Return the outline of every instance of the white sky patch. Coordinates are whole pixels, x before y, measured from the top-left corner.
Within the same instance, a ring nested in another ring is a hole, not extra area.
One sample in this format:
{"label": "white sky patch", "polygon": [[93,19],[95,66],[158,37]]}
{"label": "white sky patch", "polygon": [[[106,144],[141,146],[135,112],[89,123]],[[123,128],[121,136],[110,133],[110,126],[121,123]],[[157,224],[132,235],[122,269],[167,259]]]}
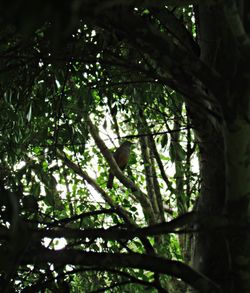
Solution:
{"label": "white sky patch", "polygon": [[67,244],[67,241],[63,238],[54,238],[53,240],[50,238],[45,237],[44,239],[44,243],[45,247],[47,247],[49,246],[50,248],[52,245],[55,250],[59,250],[65,248]]}

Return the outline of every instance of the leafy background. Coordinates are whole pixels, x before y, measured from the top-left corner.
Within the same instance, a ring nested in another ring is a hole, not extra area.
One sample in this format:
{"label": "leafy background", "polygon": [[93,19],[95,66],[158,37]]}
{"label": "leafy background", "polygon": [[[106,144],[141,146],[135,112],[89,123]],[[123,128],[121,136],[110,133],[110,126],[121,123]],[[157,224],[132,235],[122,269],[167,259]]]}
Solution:
{"label": "leafy background", "polygon": [[[0,116],[0,145],[1,231],[10,231],[10,238],[1,238],[1,283],[2,289],[21,292],[109,292],[141,292],[146,288],[148,292],[177,292],[186,286],[178,280],[147,270],[110,266],[69,264],[63,261],[63,256],[59,263],[35,260],[32,256],[47,249],[54,251],[59,249],[103,253],[150,253],[141,238],[117,239],[70,237],[69,230],[79,231],[101,229],[125,229],[131,227],[142,227],[171,220],[191,210],[199,191],[199,181],[196,144],[191,123],[187,116],[189,110],[185,107],[181,94],[173,90],[162,78],[162,73],[155,70],[157,63],[149,56],[154,54],[153,48],[147,48],[149,54],[142,53],[140,39],[132,45],[135,35],[125,36],[108,22],[110,18],[120,19],[114,7],[107,9],[105,25],[101,27],[94,18],[94,14],[105,9],[102,5],[86,6],[85,18],[81,18],[76,8],[80,1],[74,1],[64,7],[62,3],[50,4],[16,1],[15,4],[1,4],[3,10],[8,10],[10,15],[4,15],[1,21],[0,70],[1,111]],[[134,145],[125,174],[143,191],[152,208],[145,208],[140,198],[116,179],[112,190],[106,189],[109,166],[88,129],[88,118],[94,123],[102,140],[112,152],[125,138],[133,141]],[[190,234],[172,234],[148,237],[149,245],[156,255],[175,260],[190,262]],[[173,13],[195,38],[193,8],[170,8]],[[148,9],[138,8],[133,12],[139,17],[144,18],[168,38],[178,41],[157,18],[152,15]],[[31,233],[42,231],[65,231],[61,238],[51,236],[34,238]],[[27,253],[32,257],[28,261],[24,261]],[[60,9],[54,9],[59,4]]]}

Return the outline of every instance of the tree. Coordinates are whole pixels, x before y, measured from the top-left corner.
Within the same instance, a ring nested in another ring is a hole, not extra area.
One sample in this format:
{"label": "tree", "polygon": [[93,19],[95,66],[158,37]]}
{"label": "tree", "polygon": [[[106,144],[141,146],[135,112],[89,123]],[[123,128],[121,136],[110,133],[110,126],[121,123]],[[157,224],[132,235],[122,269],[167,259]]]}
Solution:
{"label": "tree", "polygon": [[[250,183],[249,178],[249,28],[250,5],[245,0],[215,1],[178,0],[144,1],[87,0],[64,4],[26,1],[18,4],[1,3],[2,11],[12,12],[3,16],[1,30],[2,43],[0,56],[2,105],[1,122],[1,211],[1,287],[6,291],[18,288],[28,292],[40,288],[63,291],[81,286],[87,291],[96,290],[92,280],[96,278],[101,286],[113,288],[119,285],[136,292],[144,285],[160,292],[187,290],[161,274],[179,278],[200,292],[249,292],[249,240],[248,228]],[[125,136],[139,141],[140,151],[134,149],[127,175],[119,169],[99,132],[110,132],[112,128],[117,137]],[[191,167],[192,156],[196,149],[198,143],[201,182],[200,195],[193,212],[189,212],[198,190],[196,177]],[[167,145],[175,167],[175,178],[168,178],[163,161],[169,157],[162,154]],[[169,233],[184,233],[178,238],[185,261],[189,261],[190,235],[192,236],[192,262],[190,266],[179,261],[181,257],[176,248],[176,238]],[[97,205],[89,202],[90,185],[102,196],[106,204],[97,210]],[[108,172],[106,161],[116,177],[115,187],[110,193],[103,188]],[[94,181],[90,174],[92,157],[98,158],[98,179]],[[54,238],[64,238],[67,246],[61,251],[53,250]],[[165,203],[172,207],[175,202],[174,219],[167,215]],[[67,191],[64,199],[58,191],[59,184],[64,185]],[[88,285],[81,284],[81,273],[88,281]],[[105,116],[106,110],[112,118],[112,126]],[[138,207],[142,208],[143,219],[139,220]],[[49,245],[42,241],[45,237],[53,240]],[[181,141],[184,136],[188,142],[184,145]],[[31,287],[31,279],[38,284]],[[105,230],[102,222],[110,228]],[[162,147],[159,152],[159,141]]]}

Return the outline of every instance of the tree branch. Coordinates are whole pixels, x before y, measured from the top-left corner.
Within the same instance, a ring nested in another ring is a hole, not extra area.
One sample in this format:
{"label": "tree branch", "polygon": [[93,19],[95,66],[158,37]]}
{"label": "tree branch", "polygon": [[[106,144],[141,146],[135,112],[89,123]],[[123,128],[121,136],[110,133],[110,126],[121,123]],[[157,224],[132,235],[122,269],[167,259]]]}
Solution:
{"label": "tree branch", "polygon": [[68,159],[65,153],[57,149],[57,156],[72,170],[81,177],[96,190],[111,207],[115,209],[120,216],[128,222],[132,224],[132,220],[126,210],[114,202],[112,198],[99,186],[93,178],[92,178],[85,172],[76,164]]}
{"label": "tree branch", "polygon": [[[62,228],[58,227],[52,230],[45,229],[33,230],[31,231],[32,237],[35,241],[41,239],[45,237],[52,238],[69,238],[82,239],[89,238],[93,239],[100,238],[107,240],[132,239],[136,237],[145,237],[149,236],[162,235],[168,233],[181,233],[186,232],[178,230],[183,227],[189,226],[189,227],[199,222],[199,218],[197,214],[193,212],[190,212],[170,221],[146,227],[141,228],[135,227],[128,228],[120,227],[112,227],[108,229],[101,228],[87,229],[82,230],[69,228]],[[1,238],[6,238],[10,236],[9,231],[4,230],[1,234]],[[214,230],[216,225],[215,225],[211,226]],[[222,226],[217,225],[217,229]],[[208,222],[210,218],[207,220],[203,220]],[[208,230],[209,228],[208,224],[207,226]]]}
{"label": "tree branch", "polygon": [[184,47],[192,52],[196,55],[199,56],[200,52],[200,49],[198,45],[194,40],[191,34],[190,33],[179,19],[171,12],[167,9],[151,9],[152,14],[160,21],[162,25],[166,27],[168,31],[170,31],[179,41]]}
{"label": "tree branch", "polygon": [[169,275],[181,279],[185,282],[198,290],[204,293],[217,292],[221,292],[220,288],[208,278],[200,273],[197,272],[188,266],[181,262],[168,260],[160,257],[139,254],[135,253],[131,254],[106,253],[84,252],[80,250],[61,250],[55,251],[44,249],[41,251],[26,254],[22,260],[22,264],[39,264],[50,263],[64,265],[68,264],[75,265],[111,268],[115,266],[123,268],[136,268]]}
{"label": "tree branch", "polygon": [[[129,213],[122,207],[114,202],[112,198],[98,185],[94,179],[93,179],[77,165],[71,161],[66,157],[66,154],[61,151],[57,150],[57,154],[60,159],[71,169],[85,180],[98,192],[99,192],[104,199],[117,213],[125,222],[128,226],[138,227],[134,220],[130,217]],[[154,253],[154,249],[151,244],[147,238],[141,237],[140,239],[144,246],[147,253]],[[1,235],[1,228],[0,230],[0,237]]]}

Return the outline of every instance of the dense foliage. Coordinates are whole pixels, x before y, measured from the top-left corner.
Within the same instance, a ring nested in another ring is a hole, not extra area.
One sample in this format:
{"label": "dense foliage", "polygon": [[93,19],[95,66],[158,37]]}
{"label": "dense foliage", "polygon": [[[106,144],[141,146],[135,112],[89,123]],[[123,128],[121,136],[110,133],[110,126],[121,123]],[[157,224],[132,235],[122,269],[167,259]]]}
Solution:
{"label": "dense foliage", "polygon": [[[249,144],[249,69],[248,4],[242,0],[223,1],[169,0],[149,1],[92,0],[64,2],[22,1],[1,3],[0,54],[0,90],[1,96],[0,167],[0,253],[1,259],[0,292],[143,292],[188,292],[192,288],[204,292],[239,292],[234,288],[242,288],[241,292],[249,292],[250,282],[246,277],[250,240],[247,234],[236,234],[236,229],[248,222],[250,185]],[[113,151],[126,140],[133,142],[127,168],[121,172],[112,155]],[[110,169],[115,176],[112,190],[106,186]]]}
{"label": "dense foliage", "polygon": [[[165,85],[142,52],[125,41],[115,29],[103,28],[91,24],[91,19],[83,19],[71,27],[60,24],[56,27],[58,19],[36,23],[35,19],[25,20],[19,16],[15,21],[3,19],[1,26],[1,117],[1,217],[2,243],[1,247],[2,267],[1,285],[3,290],[31,292],[48,289],[54,292],[93,292],[103,288],[133,292],[140,292],[144,287],[162,291],[179,285],[172,280],[158,275],[158,269],[143,266],[108,259],[113,255],[129,253],[154,254],[170,259],[190,261],[190,242],[183,235],[145,236],[134,237],[131,229],[164,222],[189,211],[197,194],[199,185],[196,170],[191,169],[196,147],[182,97]],[[112,190],[106,190],[106,184],[109,167],[96,141],[89,134],[87,121],[91,118],[96,125],[103,141],[111,150],[125,139],[130,139],[134,144],[126,174],[141,191],[132,191],[116,179]],[[65,260],[63,251],[72,253],[91,252],[107,253],[100,264],[94,256],[88,255],[89,263],[77,263],[77,259]],[[193,31],[192,9],[176,9],[174,14]],[[145,9],[134,9],[137,15],[146,18],[162,31],[167,32],[166,28]],[[48,259],[47,253],[54,252],[60,247],[64,248],[54,261]],[[120,229],[129,233],[124,239],[119,236]],[[43,18],[49,17],[44,13]]]}

